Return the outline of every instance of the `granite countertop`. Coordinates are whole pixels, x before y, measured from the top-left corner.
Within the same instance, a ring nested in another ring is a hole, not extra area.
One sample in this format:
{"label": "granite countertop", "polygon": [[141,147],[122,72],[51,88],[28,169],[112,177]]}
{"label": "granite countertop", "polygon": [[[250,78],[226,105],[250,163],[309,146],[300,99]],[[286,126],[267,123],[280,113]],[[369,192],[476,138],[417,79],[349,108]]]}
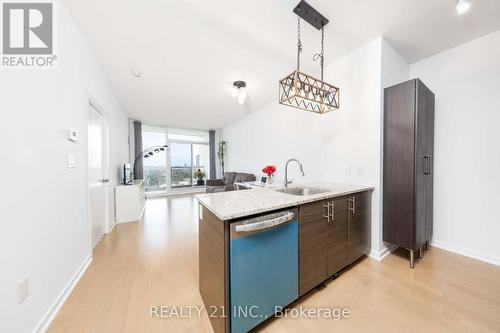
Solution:
{"label": "granite countertop", "polygon": [[246,190],[224,192],[195,195],[199,202],[221,220],[229,220],[283,208],[295,206],[324,199],[342,196],[375,189],[368,186],[322,182],[320,183],[296,184],[289,185],[289,188],[300,187],[313,187],[327,190],[327,192],[317,194],[302,196],[294,195],[278,192],[276,188],[261,188]]}

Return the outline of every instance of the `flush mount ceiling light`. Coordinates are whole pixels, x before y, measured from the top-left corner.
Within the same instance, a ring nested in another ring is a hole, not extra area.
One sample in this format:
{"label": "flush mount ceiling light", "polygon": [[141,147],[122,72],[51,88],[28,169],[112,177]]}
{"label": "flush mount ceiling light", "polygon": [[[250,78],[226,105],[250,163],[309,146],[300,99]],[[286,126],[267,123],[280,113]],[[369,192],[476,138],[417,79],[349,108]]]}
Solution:
{"label": "flush mount ceiling light", "polygon": [[456,9],[459,14],[463,14],[469,10],[470,6],[470,2],[466,0],[458,0],[458,2],[456,6]]}
{"label": "flush mount ceiling light", "polygon": [[247,94],[246,91],[246,83],[243,81],[235,81],[233,84],[233,96],[236,100],[238,104],[243,105],[245,102]]}
{"label": "flush mount ceiling light", "polygon": [[[323,81],[324,53],[324,27],[328,24],[329,20],[322,15],[305,1],[302,0],[295,8],[293,12],[298,15],[297,69],[287,76],[279,81],[279,103],[284,105],[322,114],[339,109],[339,88]],[[319,60],[321,69],[321,79],[317,79],[310,75],[300,71],[300,54],[302,51],[302,45],[300,37],[300,22],[301,18],[317,29],[321,31],[321,52],[315,55],[313,60]]]}

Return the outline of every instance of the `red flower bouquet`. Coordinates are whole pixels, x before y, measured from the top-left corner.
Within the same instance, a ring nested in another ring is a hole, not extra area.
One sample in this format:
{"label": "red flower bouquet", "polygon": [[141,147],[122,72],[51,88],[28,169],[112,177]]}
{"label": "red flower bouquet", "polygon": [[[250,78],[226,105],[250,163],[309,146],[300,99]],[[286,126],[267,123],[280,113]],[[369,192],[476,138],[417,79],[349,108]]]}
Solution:
{"label": "red flower bouquet", "polygon": [[271,165],[270,165],[266,166],[266,167],[262,169],[262,172],[268,175],[268,176],[272,176],[276,171],[276,167]]}

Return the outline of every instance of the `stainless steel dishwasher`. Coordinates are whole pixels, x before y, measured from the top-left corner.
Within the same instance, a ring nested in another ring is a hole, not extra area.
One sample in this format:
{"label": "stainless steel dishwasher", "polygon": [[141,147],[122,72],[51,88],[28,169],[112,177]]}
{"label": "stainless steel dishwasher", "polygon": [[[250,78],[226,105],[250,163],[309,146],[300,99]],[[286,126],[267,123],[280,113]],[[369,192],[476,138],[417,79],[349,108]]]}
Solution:
{"label": "stainless steel dishwasher", "polygon": [[269,317],[274,315],[277,307],[284,307],[298,298],[298,216],[296,208],[279,211],[271,214],[265,214],[252,218],[231,223],[230,230],[230,297],[231,333],[247,332]]}

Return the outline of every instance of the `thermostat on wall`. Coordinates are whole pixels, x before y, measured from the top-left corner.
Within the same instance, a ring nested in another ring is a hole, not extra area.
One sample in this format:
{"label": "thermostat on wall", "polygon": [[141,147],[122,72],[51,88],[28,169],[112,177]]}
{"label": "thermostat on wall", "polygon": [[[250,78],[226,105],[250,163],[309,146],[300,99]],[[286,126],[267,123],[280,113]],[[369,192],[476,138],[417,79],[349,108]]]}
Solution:
{"label": "thermostat on wall", "polygon": [[75,142],[79,141],[78,140],[78,134],[76,130],[71,129],[69,130],[68,131],[68,140]]}

